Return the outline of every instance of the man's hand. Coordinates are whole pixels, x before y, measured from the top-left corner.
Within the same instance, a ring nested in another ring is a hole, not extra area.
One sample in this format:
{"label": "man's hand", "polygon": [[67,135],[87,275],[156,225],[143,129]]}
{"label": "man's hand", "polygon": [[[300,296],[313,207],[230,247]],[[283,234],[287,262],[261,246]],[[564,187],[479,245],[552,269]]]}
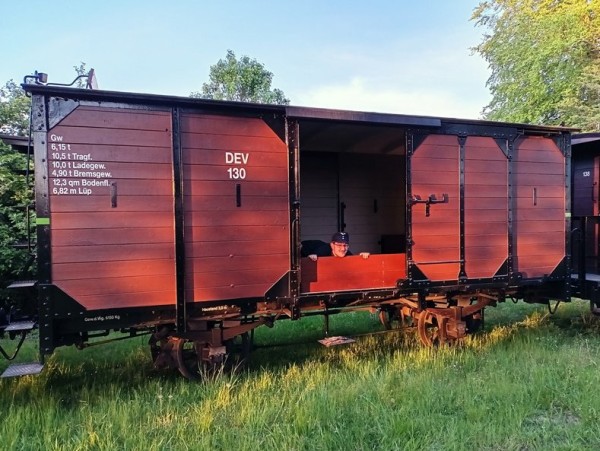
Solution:
{"label": "man's hand", "polygon": [[366,252],[361,252],[359,255],[364,259],[368,259],[370,255],[370,253]]}
{"label": "man's hand", "polygon": [[308,258],[313,261],[317,261],[317,257],[318,258],[316,254],[312,254],[308,255]]}

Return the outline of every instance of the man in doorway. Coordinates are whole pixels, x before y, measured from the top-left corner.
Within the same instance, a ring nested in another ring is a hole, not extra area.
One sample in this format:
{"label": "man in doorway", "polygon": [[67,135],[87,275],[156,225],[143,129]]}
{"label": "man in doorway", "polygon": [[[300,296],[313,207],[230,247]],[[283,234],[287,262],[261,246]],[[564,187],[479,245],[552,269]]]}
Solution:
{"label": "man in doorway", "polygon": [[[323,242],[323,245],[316,248],[312,253],[308,254],[308,258],[315,261],[320,257],[332,256],[334,257],[341,258],[352,255],[349,249],[349,234],[346,232],[336,232],[332,237],[328,248]],[[361,252],[360,256],[366,259],[370,254],[366,252]]]}

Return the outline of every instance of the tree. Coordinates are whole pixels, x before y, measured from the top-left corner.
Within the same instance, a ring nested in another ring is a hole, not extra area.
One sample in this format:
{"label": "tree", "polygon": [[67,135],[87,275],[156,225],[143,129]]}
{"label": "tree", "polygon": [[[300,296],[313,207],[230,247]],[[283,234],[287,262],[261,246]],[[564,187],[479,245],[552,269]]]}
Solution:
{"label": "tree", "polygon": [[598,116],[600,112],[598,103],[597,78],[594,85],[589,76],[598,75],[594,69],[600,60],[600,2],[585,0],[558,1],[554,0],[490,0],[481,2],[474,11],[471,20],[490,31],[474,49],[488,61],[492,73],[487,83],[492,93],[492,102],[484,108],[483,114],[487,119],[531,123],[578,126],[588,130],[590,125],[581,114]]}
{"label": "tree", "polygon": [[20,87],[13,80],[9,80],[4,87],[0,88],[0,133],[9,135],[26,136],[29,132],[29,123],[30,99]]}
{"label": "tree", "polygon": [[280,89],[271,89],[273,74],[265,69],[264,65],[244,55],[238,60],[232,50],[228,50],[225,59],[221,59],[214,65],[210,67],[209,82],[203,83],[201,92],[192,92],[189,96],[199,98],[273,104],[289,104],[289,100]]}

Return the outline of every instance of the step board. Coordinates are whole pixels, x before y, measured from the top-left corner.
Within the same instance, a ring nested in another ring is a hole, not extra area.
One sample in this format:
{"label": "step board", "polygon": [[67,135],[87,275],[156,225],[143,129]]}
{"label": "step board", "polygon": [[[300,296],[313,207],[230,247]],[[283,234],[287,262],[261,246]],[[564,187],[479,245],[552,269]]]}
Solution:
{"label": "step board", "polygon": [[40,373],[43,369],[44,365],[38,362],[32,362],[30,363],[22,363],[10,365],[0,376],[0,378],[6,378],[23,376],[28,375],[35,375]]}
{"label": "step board", "polygon": [[24,280],[20,281],[16,281],[10,284],[7,288],[11,289],[18,288],[28,288],[33,287],[37,284],[37,280]]}
{"label": "step board", "polygon": [[33,321],[21,321],[17,322],[11,322],[4,330],[5,332],[16,331],[27,331],[32,330],[35,326],[35,322]]}

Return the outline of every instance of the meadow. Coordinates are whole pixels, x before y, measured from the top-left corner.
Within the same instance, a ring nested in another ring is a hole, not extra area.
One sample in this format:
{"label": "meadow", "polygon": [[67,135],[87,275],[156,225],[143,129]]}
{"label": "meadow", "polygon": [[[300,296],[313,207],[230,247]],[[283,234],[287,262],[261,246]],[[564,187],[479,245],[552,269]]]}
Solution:
{"label": "meadow", "polygon": [[[356,343],[327,348],[316,341],[323,336],[323,320],[319,317],[277,322],[273,329],[257,329],[253,357],[246,368],[209,374],[200,382],[186,381],[177,372],[153,370],[145,337],[77,351],[71,348],[57,349],[41,375],[0,380],[0,450],[210,450],[396,450],[571,450],[600,449],[600,320],[590,315],[587,302],[576,301],[561,305],[555,315],[549,315],[546,306],[507,303],[486,310],[485,331],[467,338],[461,345],[428,350],[419,345],[414,329],[369,334],[383,330],[376,316],[364,311],[331,316],[331,335],[356,335]],[[24,359],[34,356],[32,346],[24,350]],[[3,347],[12,343],[2,339]]]}

